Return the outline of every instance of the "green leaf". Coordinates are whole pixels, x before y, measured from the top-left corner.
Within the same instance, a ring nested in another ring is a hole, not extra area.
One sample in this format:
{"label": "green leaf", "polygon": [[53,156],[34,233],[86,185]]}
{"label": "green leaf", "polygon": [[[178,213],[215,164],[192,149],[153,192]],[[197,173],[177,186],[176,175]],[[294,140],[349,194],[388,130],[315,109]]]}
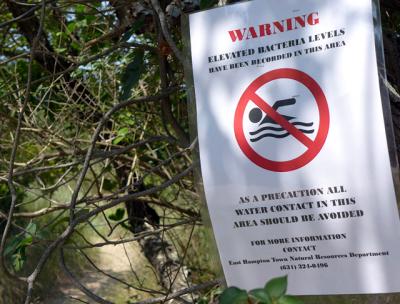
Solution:
{"label": "green leaf", "polygon": [[271,299],[269,295],[265,289],[261,288],[257,289],[254,289],[249,292],[249,294],[251,298],[256,300],[257,302],[255,303],[264,304],[272,304]]}
{"label": "green leaf", "polygon": [[70,45],[72,49],[77,50],[75,51],[80,51],[81,46],[80,45],[78,42],[74,41],[72,41]]}
{"label": "green leaf", "polygon": [[16,252],[16,253],[12,255],[12,261],[13,267],[15,270],[16,271],[20,271],[23,267],[24,264],[26,260],[25,247],[21,248]]}
{"label": "green leaf", "polygon": [[278,299],[284,295],[285,295],[287,288],[287,276],[282,276],[284,277],[280,277],[272,279],[266,283],[265,288],[266,292],[269,294],[272,299]]}
{"label": "green leaf", "polygon": [[67,26],[68,31],[71,33],[73,33],[75,30],[76,26],[77,26],[75,22],[70,22]]}
{"label": "green leaf", "polygon": [[200,9],[207,9],[212,7],[217,4],[218,1],[214,0],[201,0],[200,3]]}
{"label": "green leaf", "polygon": [[21,248],[26,247],[32,244],[33,240],[33,237],[30,235],[26,237],[19,242],[16,248],[17,249]]}
{"label": "green leaf", "polygon": [[133,60],[128,64],[123,74],[121,79],[122,87],[122,92],[121,99],[124,100],[128,99],[130,97],[132,88],[137,84],[144,69],[144,51],[140,49],[136,49],[133,54],[134,56]]}
{"label": "green leaf", "polygon": [[63,52],[67,51],[67,48],[55,48],[54,50],[59,53],[63,53]]}
{"label": "green leaf", "polygon": [[75,23],[76,27],[85,28],[89,25],[88,24],[87,19],[82,19],[84,20],[76,21]]}
{"label": "green leaf", "polygon": [[112,143],[115,145],[119,144],[124,138],[125,137],[117,136],[115,139],[114,138]]}
{"label": "green leaf", "polygon": [[34,223],[29,223],[25,230],[31,235],[35,235],[37,230],[37,225]]}
{"label": "green leaf", "polygon": [[246,291],[235,287],[229,287],[222,293],[219,299],[219,304],[243,304],[247,303],[248,299],[248,296]]}
{"label": "green leaf", "polygon": [[125,213],[125,209],[121,208],[118,208],[115,212],[115,213],[108,216],[109,219],[115,221],[119,221],[123,218]]}
{"label": "green leaf", "polygon": [[24,237],[19,236],[15,237],[7,247],[6,246],[5,255],[8,255],[12,253],[11,258],[12,264],[15,271],[21,271],[26,261],[26,248],[33,243],[33,236],[37,233],[37,228],[36,224],[31,222],[25,229]]}
{"label": "green leaf", "polygon": [[76,6],[76,12],[81,14],[85,13],[85,5],[79,4],[77,5]]}
{"label": "green leaf", "polygon": [[118,184],[114,181],[108,179],[104,179],[103,185],[103,189],[107,191],[111,191],[115,189],[117,185]]}
{"label": "green leaf", "polygon": [[287,296],[289,295],[281,297],[278,301],[278,304],[303,304],[303,302],[299,299],[293,296]]}
{"label": "green leaf", "polygon": [[7,245],[5,248],[4,253],[5,256],[7,256],[15,252],[18,246],[18,245],[21,241],[21,237],[20,236],[16,236],[11,239],[11,240]]}
{"label": "green leaf", "polygon": [[129,129],[125,127],[126,128],[121,128],[123,129],[118,130],[116,138],[114,138],[113,143],[114,145],[115,143],[115,145],[119,143],[123,140],[124,140],[126,136],[129,132]]}
{"label": "green leaf", "polygon": [[126,136],[129,132],[129,128],[125,128],[127,127],[123,128],[119,130],[118,129],[117,136]]}
{"label": "green leaf", "polygon": [[32,244],[33,240],[33,236],[36,234],[37,228],[36,224],[32,223],[29,223],[27,227],[25,228],[26,232],[22,235],[20,234],[16,236],[14,236],[5,248],[4,253],[5,257],[6,256],[13,254],[13,255],[20,250]]}

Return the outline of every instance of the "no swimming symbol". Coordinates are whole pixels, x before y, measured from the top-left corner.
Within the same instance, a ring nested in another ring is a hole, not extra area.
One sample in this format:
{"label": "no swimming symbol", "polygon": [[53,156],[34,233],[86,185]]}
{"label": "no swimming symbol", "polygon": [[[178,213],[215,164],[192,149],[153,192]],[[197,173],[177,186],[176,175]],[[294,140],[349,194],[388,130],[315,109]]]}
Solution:
{"label": "no swimming symbol", "polygon": [[[253,163],[267,170],[278,172],[286,172],[298,169],[306,165],[314,159],[321,150],[326,140],[329,129],[329,113],[328,104],[324,93],[316,81],[304,72],[294,69],[285,68],[271,71],[264,74],[257,78],[250,84],[241,97],[235,112],[234,125],[235,136],[241,150]],[[272,81],[281,79],[291,79],[305,86],[313,96],[318,108],[319,118],[319,127],[316,136],[314,140],[307,136],[306,134],[314,133],[313,122],[308,122],[294,121],[292,116],[281,115],[278,111],[279,108],[292,105],[296,103],[295,98],[275,101],[271,105],[256,93],[258,89]],[[271,160],[257,153],[251,144],[267,136],[280,139],[291,135],[306,147],[306,151],[295,158],[284,161],[277,161]],[[249,102],[252,102],[258,107],[249,112],[249,119],[253,122],[260,122],[261,129],[249,133],[253,136],[248,142],[243,129],[243,125],[245,110]],[[284,133],[274,133],[274,131],[284,131]],[[266,115],[262,121],[263,111]],[[268,133],[262,133],[262,131],[272,131]],[[269,123],[275,126],[267,125]]]}

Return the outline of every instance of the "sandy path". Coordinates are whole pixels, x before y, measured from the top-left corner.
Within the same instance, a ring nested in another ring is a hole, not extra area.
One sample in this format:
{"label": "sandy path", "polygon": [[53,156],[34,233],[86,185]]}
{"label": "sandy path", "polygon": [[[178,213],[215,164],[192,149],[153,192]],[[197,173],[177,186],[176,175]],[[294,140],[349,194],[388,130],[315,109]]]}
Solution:
{"label": "sandy path", "polygon": [[[154,277],[150,269],[137,244],[129,244],[124,246],[120,245],[116,246],[108,245],[96,249],[96,266],[108,274],[125,281],[132,285],[139,286],[138,279],[142,281],[145,276],[147,281],[151,276],[154,282]],[[114,303],[126,303],[129,299],[134,300],[140,299],[144,294],[141,292],[128,287],[105,275],[97,271],[92,266],[89,270],[79,274],[81,283],[94,293]],[[53,294],[49,294],[48,297],[39,302],[49,304],[71,304],[82,303],[75,298],[91,303],[95,303],[84,294],[63,274],[60,278],[59,288]],[[147,275],[143,276],[144,271]],[[140,274],[142,279],[138,278]],[[138,275],[133,272],[137,271]]]}

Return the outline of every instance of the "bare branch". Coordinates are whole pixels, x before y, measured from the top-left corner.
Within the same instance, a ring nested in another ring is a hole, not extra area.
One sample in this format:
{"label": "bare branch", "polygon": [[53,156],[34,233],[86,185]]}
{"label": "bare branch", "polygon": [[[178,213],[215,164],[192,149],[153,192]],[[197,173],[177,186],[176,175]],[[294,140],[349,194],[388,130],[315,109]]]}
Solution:
{"label": "bare branch", "polygon": [[[68,209],[70,207],[67,205],[60,205],[62,206],[57,206],[44,208],[34,212],[25,212],[15,213],[13,214],[13,218],[34,218],[42,216],[50,213],[55,211]],[[0,217],[7,218],[8,218],[5,214],[0,212]]]}
{"label": "bare branch", "polygon": [[[149,231],[145,231],[137,234],[135,237],[127,239],[115,240],[108,240],[107,242],[97,243],[90,246],[77,246],[78,249],[89,249],[93,248],[106,246],[111,245],[115,246],[116,245],[138,241],[146,237],[164,232],[177,227],[188,224],[194,223],[200,219],[198,218],[189,218],[189,219],[177,222],[177,223],[169,225],[164,226],[161,228]],[[65,247],[69,249],[74,249],[75,248],[71,248]]]}
{"label": "bare branch", "polygon": [[165,15],[162,9],[158,0],[151,0],[151,3],[154,9],[159,20],[163,35],[170,46],[176,57],[181,63],[183,65],[185,65],[186,61],[186,59],[178,48],[171,36],[168,29],[168,25],[167,24]]}

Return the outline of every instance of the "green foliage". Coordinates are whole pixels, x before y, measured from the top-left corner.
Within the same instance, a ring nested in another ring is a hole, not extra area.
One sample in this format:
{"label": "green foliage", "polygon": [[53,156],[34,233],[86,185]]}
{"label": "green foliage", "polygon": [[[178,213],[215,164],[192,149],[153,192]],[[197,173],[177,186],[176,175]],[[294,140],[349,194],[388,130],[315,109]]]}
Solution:
{"label": "green foliage", "polygon": [[128,99],[130,97],[132,88],[137,84],[144,70],[144,51],[141,49],[135,49],[133,52],[133,58],[131,62],[126,67],[121,79],[122,89],[121,99],[124,100]]}
{"label": "green foliage", "polygon": [[277,299],[281,297],[286,293],[287,287],[287,276],[283,276],[285,277],[281,277],[275,278],[266,283],[265,287],[264,288],[266,292],[270,295],[272,299]]}
{"label": "green foliage", "polygon": [[114,181],[107,178],[105,179],[104,180],[103,185],[103,189],[107,191],[112,191],[117,187],[117,183]]}
{"label": "green foliage", "polygon": [[248,295],[246,291],[238,288],[236,287],[229,287],[222,293],[219,299],[219,303],[222,304],[238,304],[247,303],[248,301]]}
{"label": "green foliage", "polygon": [[[119,222],[120,221],[124,218],[125,214],[125,209],[123,208],[119,208],[115,210],[115,212],[109,215],[108,216],[109,219],[113,221]],[[123,228],[129,231],[132,231],[132,228],[123,221],[119,223],[122,228]]]}
{"label": "green foliage", "polygon": [[225,290],[221,295],[219,299],[219,304],[302,304],[302,301],[292,296],[286,295],[287,285],[287,275],[282,277],[274,278],[266,283],[264,288],[253,289],[247,293],[245,290],[240,289],[236,287],[230,287]]}
{"label": "green foliage", "polygon": [[25,232],[21,234],[12,237],[10,241],[7,245],[4,252],[5,256],[11,259],[12,264],[15,271],[21,271],[25,263],[27,258],[26,254],[26,250],[32,243],[37,230],[37,226],[33,223],[29,223],[27,227],[25,228]]}
{"label": "green foliage", "polygon": [[108,218],[111,220],[115,221],[119,221],[123,219],[125,213],[125,209],[121,208],[118,208],[115,212],[115,213],[109,215]]}
{"label": "green foliage", "polygon": [[123,128],[122,128],[118,130],[116,138],[114,138],[113,143],[113,144],[117,145],[118,144],[125,139],[129,132],[129,128],[125,127]]}
{"label": "green foliage", "polygon": [[249,292],[249,296],[253,299],[254,299],[260,303],[267,303],[267,304],[271,303],[271,298],[269,294],[266,290],[265,288],[261,288],[257,289],[254,289]]}

